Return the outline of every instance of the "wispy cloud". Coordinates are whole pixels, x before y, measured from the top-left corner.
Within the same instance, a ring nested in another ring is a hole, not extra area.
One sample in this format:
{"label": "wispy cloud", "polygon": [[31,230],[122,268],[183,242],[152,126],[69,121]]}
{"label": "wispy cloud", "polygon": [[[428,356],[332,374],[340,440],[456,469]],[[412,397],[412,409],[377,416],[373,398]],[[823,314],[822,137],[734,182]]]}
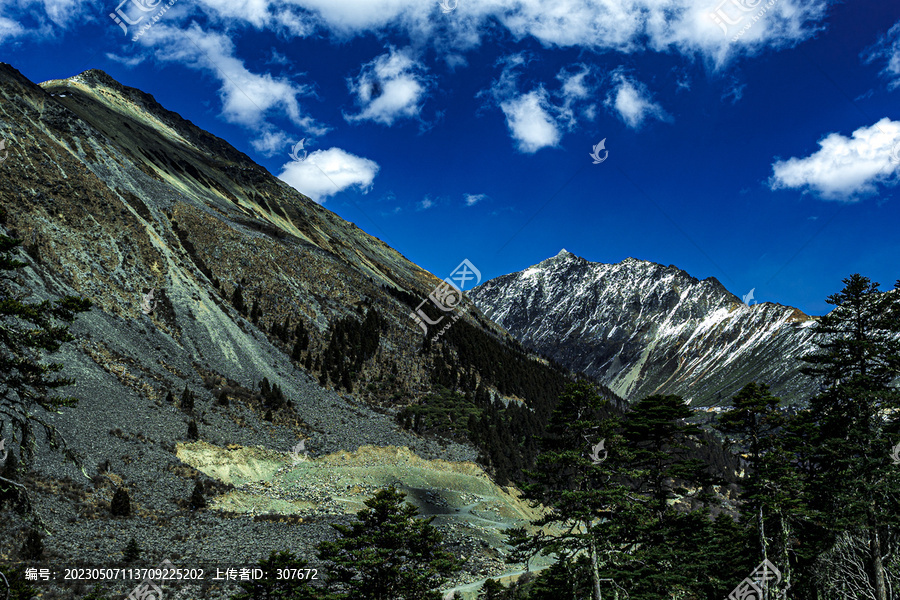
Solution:
{"label": "wispy cloud", "polygon": [[652,95],[646,86],[625,73],[624,69],[620,67],[611,73],[612,88],[607,95],[604,105],[621,119],[628,126],[634,129],[640,128],[646,119],[651,118],[663,121],[668,121],[672,119],[661,106],[652,100]]}
{"label": "wispy cloud", "polygon": [[473,206],[486,199],[488,195],[484,194],[465,194],[464,198],[465,206],[469,207]]}
{"label": "wispy cloud", "polygon": [[355,98],[357,105],[362,109],[356,114],[345,114],[345,119],[350,122],[369,120],[386,125],[391,125],[399,119],[418,117],[421,111],[421,104],[425,97],[429,86],[429,78],[425,75],[426,69],[422,64],[414,60],[409,49],[399,50],[390,47],[388,52],[379,56],[363,66],[358,77],[348,81],[348,85]]}
{"label": "wispy cloud", "polygon": [[848,137],[831,132],[818,142],[820,149],[807,157],[776,161],[773,165],[773,174],[769,181],[771,190],[785,188],[808,190],[825,199],[852,202],[876,191],[879,184],[889,186],[896,185],[900,179],[900,164],[892,160],[892,148],[900,142],[900,122],[884,118],[871,126],[859,128]]}
{"label": "wispy cloud", "polygon": [[[442,18],[437,1],[405,0],[196,0],[191,10],[202,11],[211,28],[233,29],[243,26],[257,30],[268,30],[287,37],[308,37],[327,34],[338,40],[390,33],[404,35],[417,47],[430,44],[443,50],[457,50],[456,55],[477,48],[488,31],[499,27],[518,40],[530,37],[545,47],[577,48],[628,53],[650,50],[661,52],[677,52],[692,58],[699,55],[714,65],[722,65],[737,55],[757,53],[767,48],[787,48],[812,36],[820,29],[829,0],[779,0],[759,23],[734,42],[708,17],[718,2],[690,0],[608,0],[600,3],[581,0],[468,0],[460,2],[451,19]],[[25,36],[52,37],[82,21],[85,15],[96,14],[96,3],[90,0],[18,0],[4,3],[4,15],[0,20],[0,40]]]}
{"label": "wispy cloud", "polygon": [[[523,93],[519,88],[520,69],[529,61],[523,53],[505,57],[497,64],[504,65],[501,75],[484,95],[488,94],[503,113],[511,136],[516,143],[518,150],[524,153],[534,153],[543,148],[558,146],[564,132],[576,126],[575,107],[579,104],[584,105],[593,91],[593,86],[590,82],[591,69],[584,65],[574,65],[568,69],[561,69],[556,78],[560,85],[556,91],[549,91],[543,84],[539,84],[529,91]],[[593,106],[586,106],[581,113],[585,118],[592,119]]]}
{"label": "wispy cloud", "polygon": [[185,31],[172,26],[157,23],[139,41],[159,62],[173,62],[208,74],[220,81],[219,96],[222,103],[222,115],[225,120],[256,132],[258,137],[252,144],[261,149],[271,149],[271,141],[277,129],[268,119],[286,117],[300,130],[315,135],[324,135],[328,130],[305,112],[297,97],[313,95],[313,88],[265,73],[252,73],[235,55],[234,43],[227,35],[203,30],[195,22]]}
{"label": "wispy cloud", "polygon": [[888,82],[888,89],[893,90],[900,86],[900,20],[893,27],[872,46],[863,52],[861,56],[866,63],[878,62],[884,65],[880,73]]}
{"label": "wispy cloud", "polygon": [[732,78],[729,83],[726,89],[720,98],[724,101],[730,99],[732,106],[742,99],[746,84],[739,83],[739,82],[736,78]]}

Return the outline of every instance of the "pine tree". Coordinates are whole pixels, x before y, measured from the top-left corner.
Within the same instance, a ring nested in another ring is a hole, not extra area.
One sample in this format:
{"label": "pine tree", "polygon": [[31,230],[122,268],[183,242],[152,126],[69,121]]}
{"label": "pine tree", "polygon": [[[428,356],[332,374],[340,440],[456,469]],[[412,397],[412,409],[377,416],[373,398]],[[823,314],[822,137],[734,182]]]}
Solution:
{"label": "pine tree", "polygon": [[824,382],[824,390],[810,401],[809,412],[816,436],[811,447],[811,461],[815,468],[809,486],[812,508],[818,516],[816,520],[834,541],[841,532],[851,532],[867,540],[868,550],[864,558],[872,585],[864,592],[876,600],[887,600],[888,596],[884,559],[900,527],[900,473],[890,459],[892,446],[900,430],[900,390],[891,383],[900,375],[900,281],[894,292],[880,293],[879,285],[856,273],[844,281],[844,289],[826,300],[836,308],[820,320],[816,329],[818,350],[802,359],[810,365],[803,372]]}
{"label": "pine tree", "polygon": [[195,397],[193,392],[189,390],[187,386],[185,386],[180,399],[180,406],[183,411],[189,413],[193,412],[194,408],[194,403]]}
{"label": "pine tree", "polygon": [[20,554],[23,559],[27,561],[35,561],[40,560],[43,556],[44,548],[41,536],[36,530],[30,530],[26,538],[20,551]]}
{"label": "pine tree", "polygon": [[187,436],[189,440],[196,441],[199,437],[199,433],[197,424],[195,420],[191,419],[189,422],[187,432]]}
{"label": "pine tree", "polygon": [[126,563],[132,563],[139,559],[141,553],[141,549],[134,537],[131,537],[123,550],[123,561]]}
{"label": "pine tree", "polygon": [[[741,496],[744,503],[742,510],[755,524],[760,545],[759,562],[768,558],[781,569],[784,577],[783,585],[790,585],[792,576],[789,555],[791,547],[791,520],[802,516],[802,484],[792,463],[793,453],[787,448],[785,430],[787,419],[779,409],[780,400],[771,394],[766,384],[749,383],[732,398],[733,408],[721,414],[715,427],[726,435],[730,443],[737,444],[746,457],[745,489]],[[775,544],[776,553],[770,556],[769,546]]]}
{"label": "pine tree", "polygon": [[450,554],[441,548],[442,535],[431,524],[433,518],[417,518],[418,511],[414,506],[404,503],[405,494],[392,487],[380,491],[364,502],[367,508],[357,513],[358,520],[349,526],[335,524],[331,525],[342,535],[336,542],[326,541],[318,545],[318,557],[328,564],[329,586],[338,586],[334,599],[359,600],[440,600],[441,594],[436,590],[447,577],[458,568],[458,563]]}
{"label": "pine tree", "polygon": [[190,500],[190,507],[194,510],[202,509],[207,507],[207,502],[204,496],[203,486],[201,481],[197,480],[193,489]]}
{"label": "pine tree", "polygon": [[[71,296],[56,301],[28,302],[24,291],[17,290],[15,272],[27,264],[14,257],[22,241],[0,234],[0,356],[0,422],[9,422],[14,435],[5,437],[7,444],[18,443],[19,458],[25,465],[33,459],[37,429],[43,429],[51,448],[61,449],[68,459],[81,466],[80,460],[67,446],[65,438],[43,415],[76,406],[77,398],[55,395],[55,391],[74,383],[73,379],[55,376],[63,367],[62,363],[45,363],[45,357],[58,351],[63,344],[74,339],[69,332],[69,326],[79,313],[89,311],[91,301]],[[22,484],[0,476],[0,494],[14,493],[23,507],[31,509],[30,497]],[[0,206],[0,223],[5,223],[6,211]]]}
{"label": "pine tree", "polygon": [[121,487],[116,489],[110,504],[110,511],[113,516],[129,516],[131,512],[130,499],[128,491]]}
{"label": "pine tree", "polygon": [[257,324],[261,315],[261,312],[258,301],[254,299],[251,310],[250,314],[250,318],[252,323]]}
{"label": "pine tree", "polygon": [[[567,386],[551,416],[545,434],[540,441],[542,451],[535,461],[535,470],[527,473],[534,482],[523,486],[526,498],[548,508],[544,516],[532,522],[535,527],[551,527],[558,532],[555,536],[527,537],[521,528],[510,532],[509,543],[516,547],[516,556],[523,558],[538,552],[556,555],[563,565],[583,552],[590,560],[590,589],[594,600],[602,598],[600,570],[622,549],[600,534],[600,529],[618,525],[616,513],[626,513],[631,510],[626,488],[616,481],[621,478],[606,462],[610,452],[620,453],[620,439],[615,431],[618,424],[615,418],[605,416],[608,402],[599,396],[593,386],[587,382],[578,382]],[[603,461],[590,458],[592,449],[600,445],[605,444]],[[616,461],[621,462],[627,459],[626,455],[618,454]],[[502,447],[494,441],[489,447]]]}
{"label": "pine tree", "polygon": [[245,314],[246,308],[244,301],[242,289],[241,285],[239,285],[234,288],[232,295],[231,302],[235,309],[241,314]]}

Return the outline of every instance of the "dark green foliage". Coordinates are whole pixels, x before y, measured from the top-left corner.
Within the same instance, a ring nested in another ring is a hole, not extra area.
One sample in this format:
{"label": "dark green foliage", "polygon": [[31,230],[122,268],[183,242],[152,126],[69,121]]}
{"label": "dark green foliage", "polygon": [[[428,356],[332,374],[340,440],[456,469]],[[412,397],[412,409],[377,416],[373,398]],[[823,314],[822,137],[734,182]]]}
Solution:
{"label": "dark green foliage", "polygon": [[368,506],[357,514],[358,520],[349,526],[332,525],[342,535],[338,541],[320,543],[318,557],[328,563],[329,589],[335,592],[334,599],[361,600],[440,600],[441,596],[437,589],[448,576],[459,567],[452,555],[441,549],[442,536],[431,524],[432,519],[417,518],[418,510],[404,502],[405,495],[393,488],[379,491],[364,503]]}
{"label": "dark green foliage", "polygon": [[123,550],[123,561],[126,563],[132,563],[139,559],[141,553],[141,549],[134,537],[131,537]]}
{"label": "dark green foliage", "polygon": [[218,285],[218,281],[197,252],[195,247],[189,239],[187,231],[180,229],[177,221],[172,220],[171,223],[173,230],[194,264],[211,282]]}
{"label": "dark green foliage", "polygon": [[260,394],[263,400],[263,406],[270,410],[278,410],[283,408],[289,404],[284,395],[280,387],[276,384],[270,385],[268,379],[264,378],[260,384]]}
{"label": "dark green foliage", "polygon": [[[276,552],[272,551],[268,559],[259,561],[258,564],[268,576],[259,580],[238,583],[242,592],[232,596],[231,600],[314,600],[325,597],[320,590],[312,586],[306,576],[316,575],[318,579],[323,579],[323,573],[306,573],[308,563],[288,551]],[[279,579],[275,576],[279,569],[303,569],[304,579],[295,578]]]}
{"label": "dark green foliage", "polygon": [[476,406],[474,401],[467,399],[461,394],[449,390],[440,386],[435,386],[435,390],[418,404],[407,407],[398,413],[397,417],[398,421],[419,434],[437,434],[452,438],[465,437],[468,431],[470,418],[479,418],[483,411]]}
{"label": "dark green foliage", "polygon": [[[10,567],[8,566],[0,566],[0,571],[9,586],[9,600],[33,600],[39,592],[29,584],[25,577],[25,566]],[[2,580],[0,580],[0,593],[5,592]]]}
{"label": "dark green foliage", "polygon": [[[13,439],[18,447],[19,459],[26,464],[32,459],[36,444],[36,429],[42,429],[51,448],[61,449],[67,458],[79,464],[78,457],[67,448],[63,437],[44,415],[73,407],[77,404],[76,398],[57,395],[56,391],[73,383],[73,379],[57,376],[64,366],[60,363],[47,362],[45,357],[58,351],[63,344],[74,339],[69,332],[69,326],[79,314],[90,309],[91,302],[71,295],[55,301],[30,302],[26,300],[27,294],[15,284],[16,271],[27,264],[15,257],[22,240],[0,235],[0,366],[0,422],[11,424],[13,436],[6,435],[6,450],[15,451]],[[3,478],[0,482],[0,494],[15,494],[22,506],[31,507],[26,489],[13,481]],[[0,206],[0,221],[5,218],[5,210]]]}
{"label": "dark green foliage", "polygon": [[[433,384],[464,393],[481,412],[480,417],[473,420],[469,428],[471,441],[481,450],[482,460],[490,466],[498,483],[523,480],[523,469],[531,467],[537,454],[535,438],[542,433],[543,427],[566,385],[574,378],[556,362],[548,361],[549,365],[533,360],[518,343],[510,341],[502,342],[493,335],[460,319],[453,324],[441,338],[443,344],[438,348],[432,348],[431,339],[438,326],[431,328],[423,343],[423,352],[431,352],[433,364],[431,377]],[[507,407],[492,401],[487,391],[489,386],[496,388],[503,396],[521,398],[525,403],[513,402]],[[598,392],[615,406],[623,404],[609,389],[597,385]]]}
{"label": "dark green foliage", "polygon": [[627,414],[622,427],[622,436],[632,452],[628,467],[637,472],[643,474],[642,481],[633,486],[635,491],[646,494],[654,500],[656,510],[665,510],[667,501],[686,492],[679,484],[684,481],[703,481],[702,471],[705,467],[699,459],[692,458],[691,440],[699,441],[700,428],[685,421],[693,413],[680,397],[654,395],[635,403]]}
{"label": "dark green foliage", "polygon": [[199,439],[199,433],[197,424],[195,420],[191,419],[189,422],[187,432],[187,436],[189,440],[195,441]]}
{"label": "dark green foliage", "polygon": [[194,409],[195,399],[195,394],[191,391],[185,386],[180,399],[180,406],[181,410],[187,413],[192,413]]}
{"label": "dark green foliage", "polygon": [[190,507],[194,510],[203,509],[207,507],[207,502],[204,496],[204,489],[201,481],[197,480],[193,489],[190,500]]}
{"label": "dark green foliage", "polygon": [[36,530],[30,530],[26,537],[20,550],[20,555],[23,560],[28,561],[39,561],[43,556],[44,548],[41,535]]}
{"label": "dark green foliage", "polygon": [[726,435],[729,442],[745,457],[746,472],[743,479],[742,512],[750,517],[758,543],[754,556],[772,559],[780,565],[789,581],[792,571],[788,556],[794,546],[791,528],[802,513],[802,483],[792,461],[795,455],[788,448],[791,439],[784,427],[790,423],[786,413],[779,409],[780,400],[773,396],[765,384],[750,383],[734,396],[732,409],[721,414],[716,427]]}
{"label": "dark green foliage", "polygon": [[[809,365],[804,372],[823,381],[824,390],[810,401],[808,413],[798,415],[798,421],[806,421],[808,427],[796,431],[809,434],[809,443],[798,446],[798,455],[813,468],[808,476],[809,506],[823,551],[844,532],[853,532],[868,548],[859,559],[866,567],[870,595],[877,600],[886,600],[889,594],[885,561],[892,556],[893,541],[900,532],[900,470],[891,460],[892,448],[900,435],[900,390],[892,383],[900,374],[900,293],[880,293],[878,284],[860,275],[854,275],[844,280],[844,289],[826,300],[836,308],[820,320],[817,330],[819,351],[802,358]],[[840,560],[830,567],[831,571],[848,569],[848,560]]]}
{"label": "dark green foliage", "polygon": [[294,336],[301,351],[304,351],[308,349],[310,338],[309,334],[302,320],[299,320],[294,333]]}
{"label": "dark green foliage", "polygon": [[250,314],[250,319],[252,323],[257,324],[262,313],[257,300],[254,300],[252,306]]}
{"label": "dark green foliage", "polygon": [[527,595],[522,595],[529,600],[551,600],[575,598],[582,599],[587,599],[591,597],[591,587],[590,564],[585,556],[580,560],[563,560],[542,571],[528,588]]}
{"label": "dark green foliage", "polygon": [[372,358],[379,346],[381,331],[384,327],[384,321],[375,308],[369,308],[362,322],[351,316],[339,319],[331,324],[329,342],[322,355],[322,364],[320,381],[323,386],[327,383],[328,378],[348,391],[352,391],[352,383],[366,361]]}
{"label": "dark green foliage", "polygon": [[244,301],[242,288],[240,285],[236,285],[232,294],[231,302],[235,309],[241,314],[246,314],[246,306]]}
{"label": "dark green foliage", "polygon": [[478,596],[476,600],[506,600],[510,598],[510,590],[496,579],[487,579],[482,586]]}
{"label": "dark green foliage", "polygon": [[122,516],[127,518],[131,513],[130,497],[126,489],[120,487],[116,489],[110,504],[110,511],[113,516]]}

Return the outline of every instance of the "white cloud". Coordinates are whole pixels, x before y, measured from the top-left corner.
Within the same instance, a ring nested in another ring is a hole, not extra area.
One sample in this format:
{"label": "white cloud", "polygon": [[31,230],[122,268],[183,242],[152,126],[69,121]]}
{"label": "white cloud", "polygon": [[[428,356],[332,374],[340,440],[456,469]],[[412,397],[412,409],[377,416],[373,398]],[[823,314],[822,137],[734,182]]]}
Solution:
{"label": "white cloud", "polygon": [[562,84],[561,94],[567,99],[575,100],[588,98],[591,92],[591,87],[586,80],[591,71],[589,67],[585,65],[581,65],[581,69],[575,73],[571,73],[564,69],[557,74],[557,78]]}
{"label": "white cloud", "polygon": [[487,194],[465,194],[464,198],[465,204],[468,207],[473,206],[478,203],[487,198]]}
{"label": "white cloud", "polygon": [[900,86],[900,20],[870,48],[865,51],[862,56],[866,63],[877,62],[883,62],[884,66],[880,74],[888,80],[888,89],[892,90]]}
{"label": "white cloud", "polygon": [[350,122],[368,120],[390,126],[399,119],[417,117],[421,110],[421,105],[429,85],[429,80],[424,74],[425,68],[412,58],[410,50],[397,50],[391,47],[388,52],[376,58],[362,67],[360,74],[355,80],[347,81],[351,91],[356,97],[356,102],[361,108],[361,112],[355,115],[345,115],[345,119]]}
{"label": "white cloud", "polygon": [[435,206],[435,201],[427,195],[423,200],[418,203],[417,208],[420,211],[429,209]]}
{"label": "white cloud", "polygon": [[266,130],[255,139],[251,141],[251,144],[256,151],[268,157],[272,156],[280,150],[284,150],[292,140],[285,132],[274,130]]}
{"label": "white cloud", "polygon": [[9,39],[17,37],[25,33],[25,29],[21,24],[14,20],[0,16],[0,43],[2,43]]}
{"label": "white cloud", "polygon": [[369,190],[379,169],[378,165],[374,161],[351,154],[341,149],[333,147],[327,150],[314,151],[303,161],[292,161],[283,165],[279,178],[320,204],[326,199],[344,190],[355,187],[365,192]]}
{"label": "white cloud", "polygon": [[113,53],[106,53],[105,56],[112,61],[117,62],[126,66],[132,68],[142,63],[147,58],[144,56],[120,56]]}
{"label": "white cloud", "polygon": [[[534,153],[543,148],[557,146],[564,132],[570,130],[576,125],[575,110],[577,104],[583,104],[594,89],[590,81],[591,69],[584,65],[573,65],[572,69],[561,69],[556,78],[561,84],[559,90],[550,92],[541,84],[525,94],[519,91],[519,69],[529,61],[523,53],[504,57],[499,63],[504,66],[500,76],[487,91],[481,92],[480,96],[490,94],[496,104],[505,115],[508,129],[519,150],[525,153]],[[582,108],[582,116],[591,121],[593,109],[590,105]]]}
{"label": "white cloud", "polygon": [[313,135],[323,135],[328,130],[304,112],[298,100],[298,96],[312,95],[311,88],[297,84],[287,79],[274,77],[269,73],[261,74],[253,73],[246,68],[243,62],[234,56],[235,48],[228,35],[204,31],[195,23],[185,30],[158,23],[139,39],[160,62],[175,62],[190,68],[207,73],[219,80],[220,85],[219,94],[222,104],[222,115],[228,121],[259,132],[260,136],[252,145],[264,148],[270,147],[273,127],[266,119],[271,116],[285,116],[299,128]]}
{"label": "white cloud", "polygon": [[849,138],[837,133],[830,133],[818,142],[820,149],[808,157],[776,161],[773,165],[773,174],[769,181],[770,189],[788,188],[809,190],[826,199],[850,202],[858,200],[860,196],[875,193],[878,183],[888,186],[897,185],[900,174],[900,122],[884,118],[869,127],[862,127],[853,132]]}
{"label": "white cloud", "polygon": [[555,146],[559,143],[561,136],[560,129],[552,114],[546,91],[541,88],[500,103],[500,107],[506,117],[508,127],[512,136],[516,140],[519,150],[526,153],[533,153],[544,147]]}
{"label": "white cloud", "polygon": [[[755,54],[767,48],[791,47],[815,34],[824,18],[828,0],[779,0],[735,42],[733,32],[721,29],[710,16],[720,5],[720,0],[464,0],[448,15],[442,14],[437,1],[405,0],[199,0],[190,7],[204,11],[211,27],[223,25],[230,29],[241,24],[295,37],[311,37],[324,30],[340,39],[404,32],[417,48],[427,43],[443,50],[469,51],[479,46],[484,36],[499,26],[517,39],[532,38],[547,47],[576,47],[600,52],[611,51],[630,53],[647,49],[702,56],[717,66],[740,54]],[[45,37],[83,22],[85,15],[97,15],[96,3],[89,0],[10,0],[3,2],[4,18],[14,23],[0,22],[0,40],[3,35]]]}
{"label": "white cloud", "polygon": [[641,83],[626,75],[621,67],[612,72],[613,87],[609,92],[604,103],[606,107],[616,113],[625,124],[634,129],[639,128],[647,118],[653,118],[663,121],[672,120],[659,104],[652,101],[652,97],[648,89]]}
{"label": "white cloud", "polygon": [[[602,51],[610,50],[629,53],[648,48],[659,51],[675,50],[688,55],[701,54],[718,66],[740,53],[754,54],[765,48],[789,47],[813,35],[828,6],[827,0],[777,0],[753,26],[734,42],[736,31],[722,30],[710,16],[721,5],[719,0],[607,0],[599,3],[582,0],[465,0],[449,15],[442,15],[437,2],[423,2],[419,0],[288,0],[320,27],[342,37],[361,36],[390,29],[404,31],[417,42],[430,41],[440,45],[463,50],[477,48],[484,34],[497,24],[517,39],[532,38],[549,47],[579,47]],[[765,0],[745,5],[762,6]],[[224,4],[229,0],[214,0]]]}

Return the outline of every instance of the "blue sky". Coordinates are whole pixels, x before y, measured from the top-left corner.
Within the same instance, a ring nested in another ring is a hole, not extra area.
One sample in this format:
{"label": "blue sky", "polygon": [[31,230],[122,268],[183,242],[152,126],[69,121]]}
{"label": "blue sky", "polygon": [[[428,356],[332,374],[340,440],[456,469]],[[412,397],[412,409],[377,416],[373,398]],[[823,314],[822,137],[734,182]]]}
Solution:
{"label": "blue sky", "polygon": [[[99,67],[121,82],[153,94],[164,106],[230,142],[276,175],[443,279],[466,257],[486,279],[519,270],[566,249],[592,261],[617,262],[629,256],[677,266],[700,278],[714,276],[739,297],[755,287],[755,299],[793,305],[813,315],[828,311],[824,298],[840,289],[843,278],[857,271],[891,288],[900,273],[900,3],[885,0],[838,3],[802,0],[441,0],[358,0],[19,0],[0,0],[0,57],[37,83]],[[588,155],[604,139],[599,165]]]}

